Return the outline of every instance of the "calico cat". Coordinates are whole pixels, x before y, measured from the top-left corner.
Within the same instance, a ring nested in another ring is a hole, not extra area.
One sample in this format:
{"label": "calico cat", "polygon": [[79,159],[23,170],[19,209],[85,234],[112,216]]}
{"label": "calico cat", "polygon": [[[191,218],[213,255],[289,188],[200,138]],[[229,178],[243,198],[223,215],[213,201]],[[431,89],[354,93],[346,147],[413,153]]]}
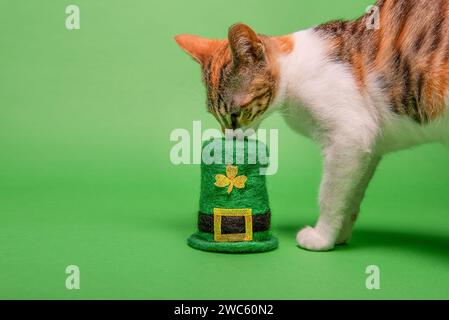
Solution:
{"label": "calico cat", "polygon": [[349,240],[366,189],[382,156],[387,153],[429,142],[449,143],[449,116],[447,111],[449,104],[449,0],[378,0],[375,6],[379,16],[378,26],[373,28],[371,22],[372,16],[367,14],[353,21],[334,21],[288,35],[272,37],[258,34],[245,24],[237,24],[230,27],[227,40],[213,40],[191,35],[176,35],[176,42],[201,65],[207,96],[208,111],[214,115],[223,128],[254,128],[270,113],[281,109],[288,124],[300,133],[313,139],[321,146],[324,159],[324,170],[319,197],[320,215],[315,227],[305,227],[297,234],[297,242],[302,248],[318,251],[328,250]]}

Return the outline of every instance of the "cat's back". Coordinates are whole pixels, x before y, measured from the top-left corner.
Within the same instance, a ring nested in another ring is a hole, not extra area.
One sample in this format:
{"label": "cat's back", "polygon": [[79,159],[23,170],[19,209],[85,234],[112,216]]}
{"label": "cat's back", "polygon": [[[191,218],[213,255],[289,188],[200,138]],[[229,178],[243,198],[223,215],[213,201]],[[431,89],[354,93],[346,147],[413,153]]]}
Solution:
{"label": "cat's back", "polygon": [[315,29],[321,37],[325,38],[331,43],[329,55],[336,61],[349,65],[361,91],[368,91],[372,87],[371,79],[375,79],[377,88],[384,94],[393,112],[397,114],[406,116],[421,124],[429,123],[443,115],[447,107],[449,87],[449,0],[379,0],[371,12],[354,21],[333,21],[319,26]]}

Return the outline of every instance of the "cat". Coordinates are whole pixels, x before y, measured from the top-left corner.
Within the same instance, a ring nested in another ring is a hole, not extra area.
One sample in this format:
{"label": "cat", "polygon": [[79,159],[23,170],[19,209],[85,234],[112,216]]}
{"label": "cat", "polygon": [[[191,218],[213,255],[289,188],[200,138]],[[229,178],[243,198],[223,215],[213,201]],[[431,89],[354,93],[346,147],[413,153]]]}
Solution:
{"label": "cat", "polygon": [[448,144],[449,137],[449,0],[378,0],[374,8],[379,16],[378,25],[372,23],[372,12],[352,21],[335,20],[312,28],[287,35],[272,37],[258,34],[247,25],[239,23],[229,27],[227,40],[208,39],[192,35],[179,35],[174,38],[181,48],[200,64],[207,93],[207,107],[223,128],[255,128],[272,112],[281,111],[290,127],[317,142],[322,149],[324,170],[320,189],[319,202],[320,214],[315,227],[305,226],[296,236],[300,247],[314,251],[326,251],[349,241],[367,187],[383,155],[424,143],[438,142]]}

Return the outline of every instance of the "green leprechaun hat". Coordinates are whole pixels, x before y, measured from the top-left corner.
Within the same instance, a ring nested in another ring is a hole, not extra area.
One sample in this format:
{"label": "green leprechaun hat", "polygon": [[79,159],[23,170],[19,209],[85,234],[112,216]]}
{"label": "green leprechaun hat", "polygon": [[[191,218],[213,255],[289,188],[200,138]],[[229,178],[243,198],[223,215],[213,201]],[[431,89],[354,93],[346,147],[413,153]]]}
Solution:
{"label": "green leprechaun hat", "polygon": [[193,248],[207,251],[237,253],[264,252],[278,248],[278,241],[270,232],[271,217],[265,176],[263,172],[268,165],[268,149],[262,142],[245,138],[241,140],[224,138],[207,141],[203,145],[201,169],[201,184],[200,207],[198,217],[198,231],[188,239],[188,244]]}

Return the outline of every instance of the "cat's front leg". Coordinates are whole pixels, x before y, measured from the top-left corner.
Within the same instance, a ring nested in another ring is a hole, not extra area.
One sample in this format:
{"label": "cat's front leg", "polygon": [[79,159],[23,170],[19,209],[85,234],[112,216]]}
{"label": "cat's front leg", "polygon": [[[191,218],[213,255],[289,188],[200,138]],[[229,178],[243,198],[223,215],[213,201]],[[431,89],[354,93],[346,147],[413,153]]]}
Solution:
{"label": "cat's front leg", "polygon": [[365,195],[366,190],[372,178],[381,159],[381,156],[377,155],[373,155],[368,167],[360,183],[357,187],[352,197],[352,204],[349,206],[348,211],[345,215],[345,221],[343,222],[343,226],[337,239],[336,244],[343,244],[347,243],[350,239],[352,235],[352,230],[360,212],[361,204],[363,199]]}
{"label": "cat's front leg", "polygon": [[369,170],[373,155],[370,149],[354,147],[354,145],[346,144],[334,144],[324,149],[324,171],[320,189],[319,206],[320,204],[320,216],[315,227],[305,227],[297,234],[297,243],[303,248],[315,251],[326,251],[333,248],[346,220],[352,209],[354,195]]}

